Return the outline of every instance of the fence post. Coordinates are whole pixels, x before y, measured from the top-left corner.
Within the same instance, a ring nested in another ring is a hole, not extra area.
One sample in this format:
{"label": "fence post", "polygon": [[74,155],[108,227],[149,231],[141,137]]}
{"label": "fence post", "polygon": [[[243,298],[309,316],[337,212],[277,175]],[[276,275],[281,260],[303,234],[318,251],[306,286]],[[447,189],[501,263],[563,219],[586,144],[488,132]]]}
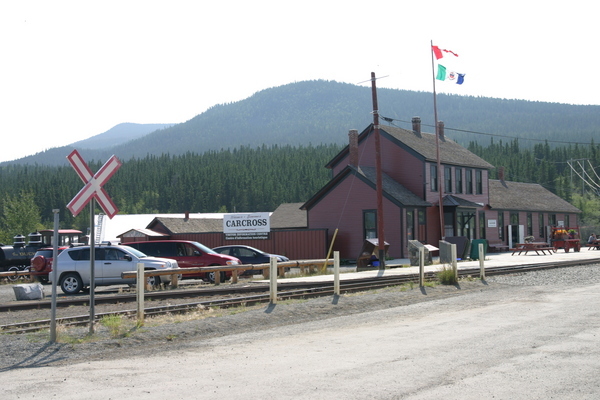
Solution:
{"label": "fence post", "polygon": [[272,304],[276,304],[277,300],[277,258],[275,257],[270,257],[270,303]]}
{"label": "fence post", "polygon": [[452,267],[454,272],[454,276],[456,280],[458,280],[457,261],[457,253],[456,244],[451,244],[451,251],[452,263]]}
{"label": "fence post", "polygon": [[146,280],[144,270],[144,263],[137,263],[137,282],[136,286],[137,290],[136,296],[137,304],[137,320],[138,326],[143,326],[144,322],[144,296]]}
{"label": "fence post", "polygon": [[340,296],[340,263],[339,251],[334,251],[334,295]]}
{"label": "fence post", "polygon": [[484,257],[484,247],[483,243],[479,243],[478,245],[478,249],[479,255],[478,253],[480,268],[480,279],[485,280],[485,276]]}
{"label": "fence post", "polygon": [[425,256],[424,247],[420,247],[418,248],[419,254],[419,286],[422,287],[424,286],[424,272]]}

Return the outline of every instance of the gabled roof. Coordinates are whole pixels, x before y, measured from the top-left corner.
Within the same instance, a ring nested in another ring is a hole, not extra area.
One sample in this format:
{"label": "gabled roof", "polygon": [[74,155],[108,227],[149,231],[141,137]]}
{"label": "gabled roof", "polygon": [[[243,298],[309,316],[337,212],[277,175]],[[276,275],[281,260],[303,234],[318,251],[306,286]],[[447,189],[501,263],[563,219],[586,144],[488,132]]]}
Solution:
{"label": "gabled roof", "polygon": [[579,209],[538,184],[506,181],[494,180],[489,180],[489,204],[492,209],[544,212],[581,213]]}
{"label": "gabled roof", "polygon": [[[398,145],[426,161],[437,162],[437,155],[436,134],[422,133],[418,136],[414,132],[391,126],[380,126],[380,134],[385,135]],[[440,157],[441,163],[469,167],[488,169],[494,168],[494,166],[468,150],[462,146],[445,136],[444,140],[439,140],[440,150]],[[326,165],[327,168],[331,168],[348,156],[349,147],[347,146]],[[358,136],[359,144],[370,135],[374,133],[372,124]]]}
{"label": "gabled roof", "polygon": [[270,225],[271,229],[282,229],[303,228],[307,228],[308,224],[306,211],[301,209],[303,203],[284,203],[279,206],[272,214],[270,217]]}
{"label": "gabled roof", "polygon": [[[376,188],[376,169],[373,167],[357,167],[349,165],[338,174],[301,207],[304,211],[311,208],[323,197],[324,197],[343,180],[351,176],[354,176],[360,179],[375,190]],[[400,206],[428,207],[432,204],[420,198],[405,187],[384,173],[382,173],[383,195],[396,204]]]}
{"label": "gabled roof", "polygon": [[164,237],[168,237],[169,235],[167,234],[156,232],[149,229],[132,229],[130,230],[117,236],[118,238],[131,237],[153,237],[157,238]]}
{"label": "gabled roof", "polygon": [[205,219],[191,218],[180,218],[158,217],[153,219],[147,227],[147,229],[156,230],[157,225],[161,225],[170,234],[193,233],[223,232],[223,220],[214,218]]}

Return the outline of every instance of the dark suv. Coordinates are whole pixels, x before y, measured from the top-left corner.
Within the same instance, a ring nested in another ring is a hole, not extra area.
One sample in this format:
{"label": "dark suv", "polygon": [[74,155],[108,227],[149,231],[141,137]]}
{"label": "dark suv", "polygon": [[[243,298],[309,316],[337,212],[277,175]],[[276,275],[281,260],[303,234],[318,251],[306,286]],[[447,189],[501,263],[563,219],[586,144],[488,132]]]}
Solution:
{"label": "dark suv", "polygon": [[[154,241],[130,242],[121,244],[132,247],[150,256],[167,258],[177,260],[179,268],[202,267],[224,265],[236,265],[241,264],[240,260],[231,256],[220,254],[209,248],[197,242],[181,240],[158,240]],[[199,278],[211,282],[215,282],[215,272],[203,273],[184,274],[182,278]],[[232,271],[222,271],[220,277],[223,282],[232,276]]]}

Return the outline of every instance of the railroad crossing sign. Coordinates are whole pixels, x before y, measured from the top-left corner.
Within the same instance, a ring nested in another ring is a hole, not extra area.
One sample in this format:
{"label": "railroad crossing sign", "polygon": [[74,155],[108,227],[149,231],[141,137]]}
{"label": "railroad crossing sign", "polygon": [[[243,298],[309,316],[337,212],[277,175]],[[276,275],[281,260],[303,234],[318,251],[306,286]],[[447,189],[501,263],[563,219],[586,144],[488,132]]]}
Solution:
{"label": "railroad crossing sign", "polygon": [[111,219],[118,213],[118,209],[103,187],[104,185],[121,166],[121,161],[114,155],[106,162],[98,172],[94,175],[77,150],[74,150],[66,157],[81,179],[85,184],[78,194],[71,200],[67,206],[74,216],[78,215],[89,202],[91,199],[95,198],[106,214]]}

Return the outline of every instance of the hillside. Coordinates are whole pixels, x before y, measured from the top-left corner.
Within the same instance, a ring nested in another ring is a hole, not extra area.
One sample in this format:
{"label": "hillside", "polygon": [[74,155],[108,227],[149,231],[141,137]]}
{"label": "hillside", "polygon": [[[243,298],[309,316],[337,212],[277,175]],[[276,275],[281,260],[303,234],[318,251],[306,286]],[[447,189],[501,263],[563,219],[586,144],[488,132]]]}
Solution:
{"label": "hillside", "polygon": [[[232,103],[216,105],[186,122],[157,130],[109,147],[112,139],[107,139],[110,131],[82,143],[78,142],[65,148],[52,149],[11,163],[37,163],[41,165],[63,165],[71,147],[83,148],[87,146],[95,150],[85,150],[86,159],[104,160],[114,153],[123,160],[161,154],[179,155],[190,152],[201,154],[209,150],[233,149],[242,146],[346,144],[348,129],[364,129],[372,120],[371,87],[319,80],[299,82],[263,90],[244,100]],[[519,146],[528,147],[545,140],[554,141],[588,143],[599,133],[600,119],[600,106],[586,106],[450,95],[438,95],[438,118],[445,122],[447,136],[466,146],[471,141],[486,145],[490,143],[490,134],[503,135],[494,140],[510,140],[515,137],[521,138]],[[393,123],[380,120],[383,125],[390,123],[409,129],[412,116],[420,116],[427,132],[433,130],[433,98],[431,93],[388,89],[377,89],[380,116],[394,119]]]}

